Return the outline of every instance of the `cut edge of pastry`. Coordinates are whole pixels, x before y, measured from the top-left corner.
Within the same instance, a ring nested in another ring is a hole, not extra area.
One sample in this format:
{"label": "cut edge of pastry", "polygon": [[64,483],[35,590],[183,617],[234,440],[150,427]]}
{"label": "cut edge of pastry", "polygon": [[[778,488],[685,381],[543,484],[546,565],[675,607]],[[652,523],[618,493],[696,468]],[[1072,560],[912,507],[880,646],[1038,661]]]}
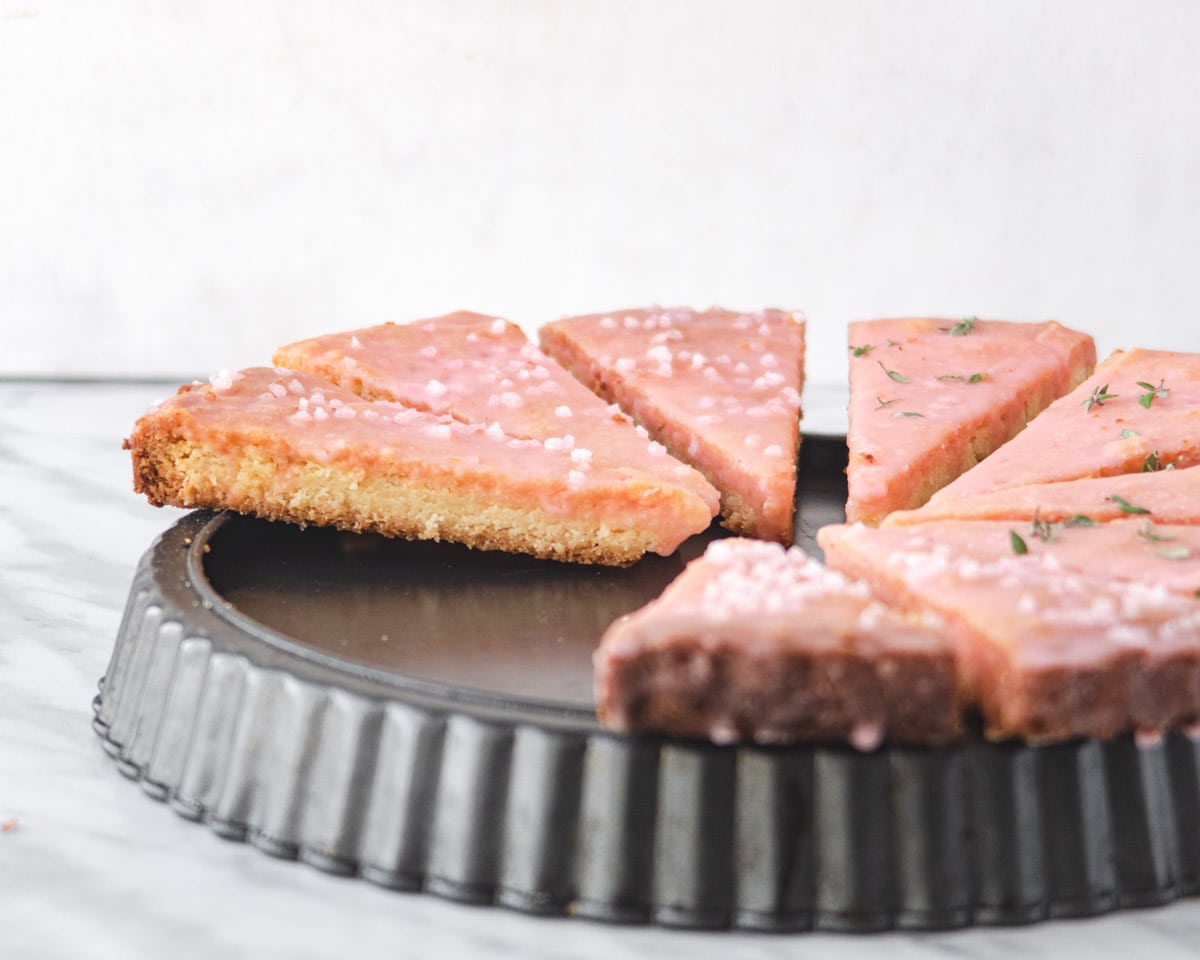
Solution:
{"label": "cut edge of pastry", "polygon": [[626,566],[654,548],[653,536],[646,530],[614,528],[594,518],[573,519],[497,503],[483,491],[450,490],[443,484],[301,460],[286,463],[287,485],[281,485],[279,456],[249,444],[238,456],[223,456],[186,437],[141,430],[131,441],[135,491],[144,494],[152,504],[193,508],[224,509],[295,524],[329,526],[352,532],[370,531],[394,538],[456,541],[475,549],[514,552],[560,561]]}

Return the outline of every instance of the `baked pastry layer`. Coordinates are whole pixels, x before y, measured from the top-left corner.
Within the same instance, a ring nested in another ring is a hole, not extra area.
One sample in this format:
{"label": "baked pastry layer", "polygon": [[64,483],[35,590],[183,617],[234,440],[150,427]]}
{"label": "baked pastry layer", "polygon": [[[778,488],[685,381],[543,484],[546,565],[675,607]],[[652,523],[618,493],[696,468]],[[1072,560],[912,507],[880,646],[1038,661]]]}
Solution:
{"label": "baked pastry layer", "polygon": [[1012,439],[1051,402],[1071,390],[1091,372],[1096,360],[1093,339],[1053,322],[1035,323],[977,320],[959,321],[916,318],[863,321],[850,324],[850,398],[847,442],[849,446],[847,520],[877,525],[892,511],[915,508]]}
{"label": "baked pastry layer", "polygon": [[1200,466],[1175,469],[1155,453],[1142,463],[1153,465],[1136,473],[1043,483],[1031,483],[956,497],[937,497],[917,510],[892,512],[883,522],[882,526],[909,525],[944,520],[993,520],[1061,522],[1083,517],[1095,522],[1106,522],[1133,516],[1150,516],[1156,523],[1200,524]]}
{"label": "baked pastry layer", "polygon": [[309,372],[347,388],[366,399],[391,401],[468,423],[495,424],[511,437],[544,441],[570,436],[575,445],[625,465],[668,488],[686,493],[705,503],[711,519],[718,512],[718,492],[696,471],[679,463],[614,407],[600,399],[531,343],[519,327],[501,318],[463,311],[405,324],[390,323],[317,337],[281,347],[274,355],[275,364]]}
{"label": "baked pastry layer", "polygon": [[720,491],[722,524],[739,534],[787,543],[792,541],[801,395],[804,381],[805,326],[801,314],[777,310],[743,314],[719,309],[651,308],[564,318],[541,327],[540,346],[597,394],[620,407],[678,458],[693,465]]}
{"label": "baked pastry layer", "polygon": [[854,585],[797,549],[747,538],[714,541],[653,603],[611,625],[595,654],[598,713],[603,723],[616,731],[649,731],[728,742],[778,743],[799,740],[847,740],[861,749],[872,749],[886,738],[892,742],[937,743],[955,739],[959,731],[953,651],[935,618],[904,615],[873,601],[864,587]]}
{"label": "baked pastry layer", "polygon": [[[1088,737],[1106,739],[1131,729],[1154,732],[1200,720],[1200,603],[1172,569],[1174,593],[1150,567],[1186,562],[1180,572],[1187,583],[1200,574],[1200,562],[1191,547],[1179,561],[1159,552],[1174,541],[1150,539],[1137,522],[1057,530],[1042,535],[1006,523],[948,522],[872,529],[862,524],[825,526],[817,536],[831,567],[869,584],[876,597],[901,608],[936,612],[944,620],[955,647],[965,703],[978,707],[991,738],[1020,737],[1032,742]],[[1195,527],[1150,530],[1160,537],[1184,536],[1197,543]]]}
{"label": "baked pastry layer", "polygon": [[470,424],[392,403],[368,401],[311,375],[280,369],[254,368],[187,387],[139,419],[127,444],[132,452],[135,488],[156,504],[231,509],[270,518],[413,538],[456,540],[477,548],[516,551],[552,559],[624,565],[650,550],[669,555],[689,535],[707,528],[711,515],[703,501],[680,488],[671,489],[623,464],[575,444],[567,436],[537,440],[509,436],[495,425]]}
{"label": "baked pastry layer", "polygon": [[1097,367],[1094,373],[1071,392],[1057,400],[1008,445],[935,495],[939,505],[954,499],[1026,485],[1144,472],[1150,462],[1182,468],[1200,465],[1200,354],[1137,349],[1114,352]]}

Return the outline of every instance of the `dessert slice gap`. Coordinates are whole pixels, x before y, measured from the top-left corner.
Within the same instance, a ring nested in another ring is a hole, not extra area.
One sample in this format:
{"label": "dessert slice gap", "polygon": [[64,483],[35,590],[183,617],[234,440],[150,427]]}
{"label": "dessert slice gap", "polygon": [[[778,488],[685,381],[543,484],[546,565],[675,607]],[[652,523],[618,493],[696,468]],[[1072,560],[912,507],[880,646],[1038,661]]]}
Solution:
{"label": "dessert slice gap", "polygon": [[666,489],[656,480],[598,456],[581,461],[567,445],[509,436],[494,425],[468,424],[449,417],[390,402],[369,401],[314,375],[275,368],[255,368],[217,376],[211,383],[187,386],[139,419],[127,444],[132,453],[135,489],[157,505],[227,509],[300,524],[310,523],[413,539],[454,540],[479,549],[526,553],[548,559],[626,566],[650,550],[666,554],[710,520],[709,508],[682,487]]}
{"label": "dessert slice gap", "polygon": [[935,618],[902,614],[873,601],[865,589],[826,569],[798,548],[744,538],[714,540],[653,602],[611,625],[595,654],[598,715],[604,725],[621,732],[653,732],[727,742],[781,743],[802,740],[841,740],[867,751],[884,741],[929,744],[949,742],[960,734],[953,652]]}
{"label": "dessert slice gap", "polygon": [[951,519],[1062,522],[1082,517],[1095,523],[1117,520],[1145,510],[1156,522],[1176,524],[1200,524],[1200,466],[1177,469],[1167,463],[1155,452],[1144,458],[1141,472],[1044,483],[1031,483],[956,497],[935,497],[919,509],[890,513],[881,526],[911,525]]}
{"label": "dessert slice gap", "polygon": [[[905,608],[934,611],[944,619],[954,640],[964,703],[978,705],[989,738],[1049,742],[1079,737],[1106,739],[1131,729],[1149,733],[1195,723],[1200,714],[1200,602],[1186,589],[1200,570],[1195,527],[1143,527],[1134,520],[1056,530],[1047,540],[1013,524],[964,521],[872,529],[860,523],[827,526],[817,535],[829,565],[849,577],[864,580],[882,601]],[[1173,544],[1188,551],[1173,558],[1159,548]],[[1164,537],[1157,543],[1146,532]]]}
{"label": "dessert slice gap", "polygon": [[566,445],[578,461],[597,454],[625,464],[633,477],[652,478],[668,491],[682,491],[706,506],[709,521],[717,513],[718,493],[698,472],[671,457],[616,409],[595,396],[528,340],[519,327],[501,318],[465,311],[404,324],[390,323],[303,340],[278,349],[273,359],[279,366],[320,375],[369,399],[388,400],[471,423],[494,424],[513,437]]}
{"label": "dessert slice gap", "polygon": [[932,500],[943,510],[952,500],[1029,485],[1143,472],[1149,463],[1184,468],[1200,465],[1200,354],[1137,349],[1114,352],[1097,367],[1094,373],[1071,392],[1054,402],[1020,435],[987,460],[939,491]]}
{"label": "dessert slice gap", "polygon": [[801,314],[777,310],[741,313],[719,309],[648,308],[563,318],[540,328],[541,348],[605,400],[616,403],[674,455],[698,468],[720,492],[722,523],[733,532],[788,544],[792,541],[801,395],[804,376],[805,326]]}
{"label": "dessert slice gap", "polygon": [[1096,359],[1093,338],[1053,322],[1031,323],[971,319],[962,321],[914,318],[861,321],[849,324],[850,382],[846,519],[877,525],[892,511],[918,508],[939,490],[1013,439],[1044,407],[1076,386],[1092,371]]}

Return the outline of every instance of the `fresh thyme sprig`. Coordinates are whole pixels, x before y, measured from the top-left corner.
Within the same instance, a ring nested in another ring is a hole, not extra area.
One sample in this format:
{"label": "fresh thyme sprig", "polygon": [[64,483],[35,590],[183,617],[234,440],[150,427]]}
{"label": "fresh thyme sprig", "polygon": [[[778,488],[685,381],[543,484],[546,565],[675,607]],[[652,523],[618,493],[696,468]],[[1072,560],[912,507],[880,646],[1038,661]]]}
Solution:
{"label": "fresh thyme sprig", "polygon": [[1155,472],[1175,469],[1175,463],[1162,462],[1158,451],[1154,451],[1147,455],[1143,462],[1142,468],[1142,472]]}
{"label": "fresh thyme sprig", "polygon": [[1040,539],[1046,543],[1053,542],[1061,525],[1042,519],[1040,515],[1040,508],[1035,508],[1034,514],[1031,525],[1031,535],[1036,539]]}
{"label": "fresh thyme sprig", "polygon": [[[1146,539],[1152,544],[1158,544],[1163,542],[1177,540],[1177,536],[1159,533],[1154,527],[1152,521],[1147,520],[1139,530],[1139,535]],[[1164,559],[1173,560],[1189,559],[1193,554],[1192,548],[1180,546],[1157,549],[1156,554]]]}
{"label": "fresh thyme sprig", "polygon": [[1146,539],[1152,543],[1157,543],[1177,539],[1174,535],[1160,534],[1155,528],[1152,520],[1146,520],[1138,532],[1140,536]]}
{"label": "fresh thyme sprig", "polygon": [[1030,535],[1035,539],[1040,539],[1046,543],[1050,543],[1057,539],[1060,531],[1065,527],[1098,526],[1098,522],[1083,514],[1076,514],[1059,521],[1049,521],[1041,518],[1039,506],[1035,508],[1031,524]]}
{"label": "fresh thyme sprig", "polygon": [[898,383],[908,383],[912,381],[908,378],[901,374],[897,371],[889,369],[880,361],[878,361],[880,367],[891,380]]}
{"label": "fresh thyme sprig", "polygon": [[951,382],[962,382],[971,384],[978,383],[984,380],[985,374],[977,372],[968,376],[958,375],[939,375],[936,380]]}
{"label": "fresh thyme sprig", "polygon": [[970,334],[973,330],[974,326],[978,319],[977,317],[971,317],[962,320],[952,326],[939,328],[943,331],[952,336],[964,336]]}
{"label": "fresh thyme sprig", "polygon": [[1165,379],[1161,379],[1157,387],[1151,383],[1143,381],[1139,381],[1135,384],[1147,391],[1138,396],[1138,402],[1143,407],[1149,409],[1155,399],[1164,399],[1170,395],[1170,389],[1164,386]]}
{"label": "fresh thyme sprig", "polygon": [[1108,392],[1109,384],[1095,388],[1090,395],[1084,402],[1085,412],[1089,412],[1095,406],[1103,406],[1105,401],[1117,398],[1119,395]]}
{"label": "fresh thyme sprig", "polygon": [[1138,515],[1148,515],[1152,512],[1146,508],[1132,504],[1122,497],[1118,495],[1109,495],[1108,499],[1117,505],[1121,511],[1127,514]]}

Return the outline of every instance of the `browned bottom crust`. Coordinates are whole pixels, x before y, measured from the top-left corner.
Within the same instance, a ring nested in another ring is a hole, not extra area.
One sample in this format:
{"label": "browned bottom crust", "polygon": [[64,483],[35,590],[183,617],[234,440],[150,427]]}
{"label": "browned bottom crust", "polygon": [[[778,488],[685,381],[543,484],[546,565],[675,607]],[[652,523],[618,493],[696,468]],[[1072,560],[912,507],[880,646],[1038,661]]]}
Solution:
{"label": "browned bottom crust", "polygon": [[1180,638],[1171,649],[1132,649],[1103,659],[1071,656],[1069,646],[1038,661],[1023,657],[1021,650],[999,645],[960,610],[940,605],[935,593],[913,589],[897,568],[876,562],[863,545],[842,536],[847,527],[827,527],[818,539],[832,568],[869,584],[873,594],[881,601],[899,609],[937,609],[955,642],[962,705],[980,710],[985,734],[991,741],[1018,738],[1030,743],[1051,743],[1077,738],[1107,739],[1131,731],[1152,732],[1191,726],[1200,720],[1200,638]]}
{"label": "browned bottom crust", "polygon": [[882,741],[912,744],[942,744],[958,739],[961,730],[953,656],[948,653],[922,655],[906,652],[869,659],[842,652],[791,652],[765,662],[749,659],[738,649],[707,650],[696,644],[677,642],[669,648],[643,652],[633,656],[606,655],[603,647],[597,657],[597,710],[603,724],[619,731],[653,732],[725,742],[782,743],[800,741],[848,741],[862,749],[871,749]]}
{"label": "browned bottom crust", "polygon": [[1019,669],[997,656],[982,656],[983,669],[975,669],[974,694],[986,721],[985,734],[992,740],[1019,738],[1031,743],[1059,742],[1079,737],[1106,740],[1131,730],[1155,731],[1191,726],[1200,716],[1200,650],[1181,650],[1152,662],[1134,652],[1088,668],[1053,666],[1037,669]]}
{"label": "browned bottom crust", "polygon": [[561,517],[519,506],[501,505],[484,492],[398,475],[380,475],[341,465],[299,461],[283,463],[251,446],[236,454],[222,455],[186,438],[150,433],[131,441],[135,491],[145,494],[152,504],[194,508],[227,509],[268,519],[335,527],[356,532],[371,531],[390,537],[456,541],[477,549],[525,553],[545,559],[622,566],[638,560],[652,545],[650,533],[634,529],[616,529],[596,520]]}

